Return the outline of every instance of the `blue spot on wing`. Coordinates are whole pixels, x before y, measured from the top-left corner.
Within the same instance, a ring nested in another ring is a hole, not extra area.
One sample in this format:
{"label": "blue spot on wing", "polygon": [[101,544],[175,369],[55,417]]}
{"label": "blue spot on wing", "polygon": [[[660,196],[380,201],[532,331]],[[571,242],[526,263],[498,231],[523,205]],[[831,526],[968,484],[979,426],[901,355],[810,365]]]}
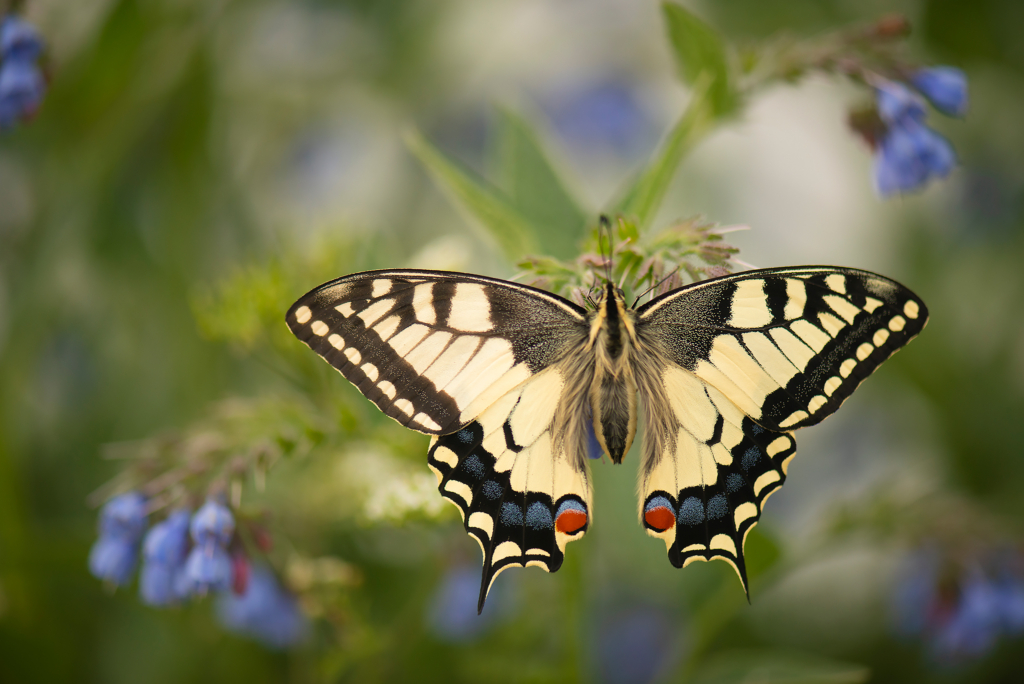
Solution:
{"label": "blue spot on wing", "polygon": [[484,477],[485,473],[485,468],[478,456],[474,454],[469,456],[463,461],[462,465],[465,470],[478,479]]}
{"label": "blue spot on wing", "polygon": [[740,490],[743,486],[745,482],[744,478],[739,473],[730,473],[726,479],[726,488],[728,493],[732,494]]}
{"label": "blue spot on wing", "polygon": [[707,511],[707,517],[711,520],[717,520],[727,515],[728,511],[728,504],[726,498],[723,494],[717,494],[708,502]]}
{"label": "blue spot on wing", "polygon": [[756,446],[752,446],[747,449],[742,458],[741,467],[746,472],[752,469],[760,459],[761,455],[759,448]]}
{"label": "blue spot on wing", "polygon": [[542,529],[549,529],[553,528],[553,519],[550,509],[544,504],[540,502],[535,502],[529,506],[526,516],[526,525],[535,530]]}
{"label": "blue spot on wing", "polygon": [[463,443],[468,444],[473,442],[474,436],[472,432],[468,429],[464,429],[456,433],[456,437]]}
{"label": "blue spot on wing", "polygon": [[496,500],[502,495],[503,489],[501,485],[495,481],[491,480],[483,483],[481,490],[485,497],[491,500]]}
{"label": "blue spot on wing", "polygon": [[680,506],[677,517],[680,524],[689,525],[697,525],[704,521],[704,509],[702,501],[696,497],[688,497]]}
{"label": "blue spot on wing", "polygon": [[510,502],[505,502],[502,506],[500,516],[501,523],[506,526],[523,526],[523,514],[520,506]]}

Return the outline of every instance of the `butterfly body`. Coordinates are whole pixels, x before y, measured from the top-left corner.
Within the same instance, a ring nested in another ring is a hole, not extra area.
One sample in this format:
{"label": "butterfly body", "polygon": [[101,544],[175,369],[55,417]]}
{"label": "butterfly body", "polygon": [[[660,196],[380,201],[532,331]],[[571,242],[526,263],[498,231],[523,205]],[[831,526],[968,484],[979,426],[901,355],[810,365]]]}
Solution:
{"label": "butterfly body", "polygon": [[629,450],[636,432],[637,418],[637,388],[634,367],[637,354],[637,342],[634,312],[626,307],[621,292],[609,280],[605,286],[596,311],[591,314],[591,337],[594,341],[592,349],[588,348],[583,353],[595,355],[594,375],[590,382],[591,390],[589,394],[595,434],[599,444],[615,463],[619,463]]}
{"label": "butterfly body", "polygon": [[640,522],[649,534],[664,540],[673,566],[717,558],[730,562],[747,588],[743,543],[769,495],[781,487],[796,446],[791,430],[814,424],[831,414],[877,366],[924,328],[928,312],[916,295],[894,281],[868,272],[831,266],[758,270],[712,279],[671,291],[638,308],[629,307],[614,284],[606,281],[594,309],[589,311],[551,293],[518,284],[469,274],[408,270],[378,271],[349,275],[316,288],[293,305],[286,317],[292,332],[335,367],[384,412],[406,426],[434,436],[427,456],[442,495],[458,507],[467,532],[478,541],[485,557],[479,607],[497,575],[508,567],[537,565],[552,573],[561,566],[567,543],[583,537],[593,519],[587,448],[593,437],[615,464],[629,452],[642,413],[644,429],[640,468]]}

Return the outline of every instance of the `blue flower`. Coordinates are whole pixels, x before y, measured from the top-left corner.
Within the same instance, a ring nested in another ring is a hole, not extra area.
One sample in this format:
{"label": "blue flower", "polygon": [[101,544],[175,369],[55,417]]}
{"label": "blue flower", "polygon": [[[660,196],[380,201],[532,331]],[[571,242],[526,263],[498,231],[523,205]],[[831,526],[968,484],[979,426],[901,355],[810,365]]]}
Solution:
{"label": "blue flower", "polygon": [[31,116],[39,108],[45,89],[45,81],[41,72],[35,62],[42,50],[43,45],[34,29],[28,24],[10,14],[0,22],[0,130],[10,128],[17,121]]}
{"label": "blue flower", "polygon": [[968,107],[968,92],[966,76],[962,70],[947,66],[940,66],[920,70],[911,76],[911,83],[931,102],[934,107],[944,114],[955,117],[964,117]]}
{"label": "blue flower", "polygon": [[584,90],[569,94],[561,92],[543,104],[556,131],[570,146],[590,152],[594,147],[607,149],[622,157],[632,156],[640,152],[651,136],[651,121],[639,102],[633,89],[623,82],[612,80],[595,84]]}
{"label": "blue flower", "polygon": [[901,124],[892,125],[879,143],[874,163],[874,174],[877,190],[882,197],[888,197],[896,193],[915,190],[923,186],[933,177],[946,177],[956,164],[956,156],[948,140],[922,123],[908,118]]}
{"label": "blue flower", "polygon": [[931,656],[937,663],[952,664],[981,657],[990,652],[1003,635],[1019,635],[1024,629],[1024,580],[1019,573],[1019,564],[1014,565],[1015,557],[994,565],[974,560],[966,570],[933,551],[915,555],[907,565],[893,595],[897,631],[905,636],[917,636],[924,640]]}
{"label": "blue flower", "polygon": [[184,509],[179,509],[169,515],[167,519],[153,526],[146,535],[143,544],[143,564],[140,574],[140,595],[144,603],[154,606],[165,606],[179,602],[188,596],[192,587],[185,569],[185,563],[187,555],[190,512]]}
{"label": "blue flower", "polygon": [[892,81],[881,81],[875,85],[876,105],[880,118],[888,125],[898,125],[909,119],[916,121],[923,122],[927,113],[923,100],[903,84]]}
{"label": "blue flower", "polygon": [[950,143],[942,136],[925,125],[926,112],[922,99],[901,83],[885,81],[876,85],[876,106],[885,130],[877,144],[874,165],[874,177],[877,190],[882,197],[888,197],[896,193],[918,189],[924,185],[933,177],[946,177],[956,164],[956,156]]}
{"label": "blue flower", "polygon": [[11,60],[30,62],[37,60],[44,48],[43,43],[34,27],[14,15],[9,15],[0,22],[0,60],[4,61]]}
{"label": "blue flower", "polygon": [[443,640],[453,642],[469,640],[478,635],[490,622],[490,611],[486,616],[476,614],[480,588],[479,571],[467,565],[453,568],[445,573],[429,606],[428,621],[434,633]]}
{"label": "blue flower", "polygon": [[140,492],[131,491],[111,499],[100,511],[99,527],[100,535],[121,537],[136,540],[140,538],[146,527],[147,520],[146,499]]}
{"label": "blue flower", "polygon": [[664,610],[653,606],[637,605],[616,612],[607,616],[599,623],[595,655],[600,666],[601,680],[612,684],[655,681],[678,647],[678,629]]}
{"label": "blue flower", "polygon": [[187,509],[178,509],[170,514],[165,520],[153,526],[146,534],[143,547],[144,559],[148,562],[170,565],[179,565],[183,563],[186,556],[188,540],[190,513]]}
{"label": "blue flower", "polygon": [[211,498],[197,511],[192,518],[190,529],[192,538],[197,545],[205,545],[210,542],[226,547],[234,532],[235,523],[232,513],[222,502]]}
{"label": "blue flower", "polygon": [[942,624],[934,635],[932,646],[934,654],[940,659],[957,659],[966,656],[977,657],[990,651],[999,636],[1001,624],[1000,608],[995,587],[989,579],[978,569],[970,573],[962,585],[959,599],[949,619]]}
{"label": "blue flower", "polygon": [[229,509],[218,499],[211,498],[193,515],[190,524],[190,533],[195,545],[186,559],[185,571],[189,593],[203,595],[210,591],[222,591],[231,587],[233,576],[233,565],[227,549],[235,530],[234,517]]}
{"label": "blue flower", "polygon": [[309,625],[295,598],[281,586],[269,568],[257,564],[252,566],[248,584],[244,592],[237,596],[234,592],[226,592],[218,598],[216,609],[219,620],[229,630],[252,638],[272,648],[282,649],[303,641],[309,633]]}
{"label": "blue flower", "polygon": [[94,577],[117,586],[122,586],[129,582],[134,571],[138,553],[137,545],[121,538],[111,537],[102,537],[95,542],[90,551],[88,563],[90,572]]}
{"label": "blue flower", "polygon": [[224,548],[212,541],[204,545],[194,547],[187,557],[184,570],[186,579],[183,589],[188,593],[202,596],[212,591],[225,591],[231,587],[233,576],[233,566],[230,556]]}
{"label": "blue flower", "polygon": [[129,583],[137,559],[139,542],[146,525],[147,514],[145,497],[141,494],[133,491],[118,496],[111,500],[101,509],[99,521],[99,537],[91,549],[88,562],[90,571],[97,578],[119,586]]}
{"label": "blue flower", "polygon": [[492,588],[482,614],[477,613],[480,585],[480,567],[467,564],[450,567],[444,574],[427,606],[426,623],[436,638],[448,642],[468,642],[478,637],[506,616],[513,602],[509,593],[515,587],[514,583],[498,583]]}
{"label": "blue flower", "polygon": [[996,584],[997,602],[1000,607],[1003,627],[1009,634],[1016,636],[1024,633],[1024,579],[1014,576],[1006,571]]}

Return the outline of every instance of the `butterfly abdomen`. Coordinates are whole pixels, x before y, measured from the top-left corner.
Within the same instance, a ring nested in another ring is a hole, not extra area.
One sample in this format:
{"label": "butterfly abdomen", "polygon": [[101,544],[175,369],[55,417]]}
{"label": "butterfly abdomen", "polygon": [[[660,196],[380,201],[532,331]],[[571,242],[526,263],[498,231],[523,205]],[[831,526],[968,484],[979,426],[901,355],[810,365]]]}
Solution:
{"label": "butterfly abdomen", "polygon": [[636,429],[637,389],[632,367],[635,339],[633,324],[633,312],[627,309],[618,290],[609,282],[597,309],[591,319],[595,369],[590,396],[595,432],[602,447],[615,463],[619,463],[630,448]]}

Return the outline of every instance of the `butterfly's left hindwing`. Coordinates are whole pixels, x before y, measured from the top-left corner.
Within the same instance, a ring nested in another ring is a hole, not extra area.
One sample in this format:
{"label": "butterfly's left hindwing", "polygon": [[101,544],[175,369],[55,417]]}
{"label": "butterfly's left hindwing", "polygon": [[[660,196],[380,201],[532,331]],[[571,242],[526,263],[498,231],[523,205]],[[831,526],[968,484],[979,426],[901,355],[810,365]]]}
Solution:
{"label": "butterfly's left hindwing", "polygon": [[567,450],[560,450],[555,418],[560,403],[573,398],[564,374],[567,369],[563,365],[543,371],[522,386],[502,397],[477,419],[458,432],[436,438],[429,451],[428,463],[437,476],[440,493],[459,508],[467,532],[479,542],[483,555],[483,572],[478,607],[481,611],[487,594],[498,574],[509,567],[538,566],[551,573],[560,569],[566,544],[582,537],[590,525],[591,495],[585,455],[586,444],[578,440],[565,442]]}

